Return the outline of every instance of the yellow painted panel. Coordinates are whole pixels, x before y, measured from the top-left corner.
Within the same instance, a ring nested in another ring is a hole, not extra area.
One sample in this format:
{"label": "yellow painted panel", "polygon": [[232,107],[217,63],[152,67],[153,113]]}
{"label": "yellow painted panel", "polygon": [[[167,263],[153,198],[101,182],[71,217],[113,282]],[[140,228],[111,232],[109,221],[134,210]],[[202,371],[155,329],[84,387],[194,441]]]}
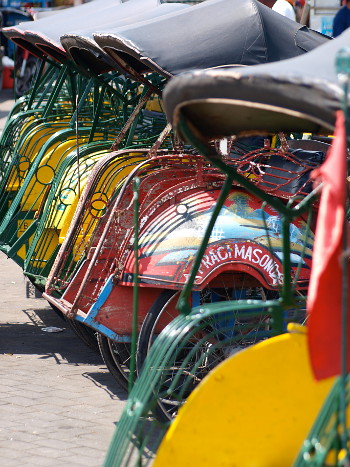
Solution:
{"label": "yellow painted panel", "polygon": [[164,112],[163,107],[162,100],[158,97],[160,96],[152,96],[147,102],[145,108],[147,110],[162,113]]}
{"label": "yellow painted panel", "polygon": [[[135,165],[127,165],[123,169],[117,170],[113,178],[113,183],[108,183],[107,189],[104,188],[106,183],[106,178],[111,179],[111,166],[100,179],[95,189],[96,196],[92,195],[91,200],[90,198],[91,204],[88,214],[85,216],[84,223],[81,228],[81,231],[89,233],[86,235],[79,235],[75,246],[73,250],[75,256],[80,256],[85,246],[89,241],[90,237],[93,232],[102,211],[97,210],[104,207],[105,203],[98,200],[101,199],[108,200],[112,196],[114,191],[119,184],[133,169]],[[71,205],[66,208],[64,215],[58,224],[61,229],[60,236],[60,242],[62,244],[72,221],[73,216],[75,212],[78,201],[78,197],[76,196]],[[140,163],[145,160],[145,157],[135,157],[133,160],[134,163]],[[82,190],[85,185],[87,180],[86,179],[82,185]],[[90,172],[85,174],[88,176]]]}
{"label": "yellow painted panel", "polygon": [[[45,191],[45,186],[50,184],[59,166],[62,162],[63,158],[67,156],[72,149],[73,151],[76,146],[76,138],[72,136],[69,140],[61,142],[58,146],[55,142],[54,148],[49,151],[43,158],[36,172],[36,175],[31,180],[22,198],[21,209],[26,211],[29,210],[36,210],[40,207]],[[79,138],[79,144],[82,145],[88,143],[88,137]],[[95,137],[101,139],[102,135],[99,134]]]}
{"label": "yellow painted panel", "polygon": [[[27,245],[26,244],[22,244],[20,248],[18,249],[16,253],[18,257],[19,257],[24,261],[26,257],[27,247]],[[32,235],[29,239],[29,244],[32,240],[34,235]]]}
{"label": "yellow painted panel", "polygon": [[309,363],[305,332],[293,332],[269,339],[234,355],[213,370],[201,383],[191,395],[180,411],[167,433],[158,451],[154,467],[200,466],[205,467],[231,466],[278,467],[291,465],[314,422],[334,381],[333,377],[317,383],[313,378]]}
{"label": "yellow painted panel", "polygon": [[17,221],[17,236],[18,238],[22,236],[27,229],[34,221],[34,219],[29,219],[25,220],[21,219]]}
{"label": "yellow painted panel", "polygon": [[9,180],[6,187],[7,190],[18,190],[23,182],[24,178],[30,167],[31,163],[35,158],[43,145],[55,132],[67,127],[67,123],[62,122],[58,126],[57,124],[51,128],[48,128],[47,124],[41,124],[30,132],[26,137],[18,151],[21,155],[19,161],[18,168],[13,168],[11,172]]}
{"label": "yellow painted panel", "polygon": [[[45,236],[45,241],[41,242],[35,258],[31,258],[31,266],[38,268],[44,268],[47,262],[51,257],[55,249],[58,244],[58,235],[54,229],[46,229],[44,234]],[[33,240],[31,238],[30,242]]]}

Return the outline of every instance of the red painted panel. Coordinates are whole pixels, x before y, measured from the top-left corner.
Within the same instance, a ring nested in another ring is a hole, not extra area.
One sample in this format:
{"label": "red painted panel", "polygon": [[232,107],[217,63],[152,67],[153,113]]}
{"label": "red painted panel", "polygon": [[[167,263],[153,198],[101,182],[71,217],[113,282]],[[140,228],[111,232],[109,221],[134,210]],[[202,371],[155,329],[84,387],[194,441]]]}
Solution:
{"label": "red painted panel", "polygon": [[[115,286],[112,291],[109,297],[101,308],[96,318],[96,321],[116,333],[122,335],[130,335],[132,328],[133,293],[133,288],[131,287]],[[146,315],[154,302],[161,292],[161,289],[147,288],[140,287],[139,292],[139,302],[138,325],[140,327]]]}

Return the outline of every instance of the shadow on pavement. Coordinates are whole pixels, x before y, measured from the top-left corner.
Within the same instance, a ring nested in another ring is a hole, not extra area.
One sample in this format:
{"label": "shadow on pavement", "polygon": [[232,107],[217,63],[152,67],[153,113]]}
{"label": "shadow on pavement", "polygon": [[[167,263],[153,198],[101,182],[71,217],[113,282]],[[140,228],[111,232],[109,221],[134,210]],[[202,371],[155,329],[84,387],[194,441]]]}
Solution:
{"label": "shadow on pavement", "polygon": [[[110,398],[123,400],[127,399],[127,394],[117,383],[105,367],[102,357],[84,344],[69,327],[69,323],[62,320],[55,312],[50,309],[42,310],[29,309],[21,311],[26,315],[25,322],[21,323],[17,322],[0,323],[0,354],[14,355],[19,354],[36,355],[41,359],[53,359],[57,365],[93,365],[101,367],[104,372],[92,371],[83,373],[84,377],[90,380],[97,386],[107,392]],[[63,330],[59,332],[45,332],[43,329],[52,327]]]}
{"label": "shadow on pavement", "polygon": [[[42,355],[44,359],[54,355],[58,365],[64,363],[75,364],[103,364],[101,356],[90,349],[82,342],[79,339],[69,327],[69,324],[63,321],[51,310],[22,310],[27,317],[26,322],[1,323],[0,330],[0,353],[15,354],[33,354]],[[50,327],[62,329],[62,332],[46,332],[42,330]]]}
{"label": "shadow on pavement", "polygon": [[[64,321],[53,311],[49,309],[45,310],[37,310],[29,309],[21,311],[27,316],[26,322],[20,323],[16,322],[1,323],[0,328],[0,354],[13,355],[19,354],[36,355],[41,359],[53,359],[57,365],[96,365],[106,371],[101,372],[97,371],[85,372],[81,376],[90,380],[98,387],[102,389],[108,394],[111,399],[127,400],[127,392],[120,387],[106,368],[102,359],[101,355],[93,351],[82,342],[69,327],[69,324]],[[52,327],[62,329],[60,332],[46,332],[42,330],[46,327]]]}
{"label": "shadow on pavement", "polygon": [[109,372],[104,373],[96,372],[86,372],[81,375],[85,378],[91,381],[98,387],[104,390],[108,394],[111,399],[120,400],[127,400],[129,394],[125,390],[120,387],[110,374]]}

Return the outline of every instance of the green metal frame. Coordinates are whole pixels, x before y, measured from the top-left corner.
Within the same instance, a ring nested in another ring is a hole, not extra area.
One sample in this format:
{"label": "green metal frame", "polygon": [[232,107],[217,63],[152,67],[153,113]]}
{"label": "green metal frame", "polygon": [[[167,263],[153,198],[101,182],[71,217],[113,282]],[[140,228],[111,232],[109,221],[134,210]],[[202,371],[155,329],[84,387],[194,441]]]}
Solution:
{"label": "green metal frame", "polygon": [[[57,226],[64,214],[66,209],[70,205],[62,203],[62,194],[65,190],[69,190],[73,192],[77,195],[78,191],[78,156],[77,151],[73,151],[64,160],[58,170],[53,180],[41,213],[38,218],[33,238],[28,247],[26,258],[23,266],[24,274],[29,277],[40,287],[45,287],[47,277],[57,253],[57,249],[48,259],[47,256],[47,251],[50,244],[50,232],[53,231],[59,236],[59,231]],[[90,143],[79,150],[79,177],[83,178],[87,176],[95,165],[96,161],[109,152],[111,141]],[[59,215],[57,215],[57,209],[61,209]],[[58,250],[61,245],[57,245]]]}

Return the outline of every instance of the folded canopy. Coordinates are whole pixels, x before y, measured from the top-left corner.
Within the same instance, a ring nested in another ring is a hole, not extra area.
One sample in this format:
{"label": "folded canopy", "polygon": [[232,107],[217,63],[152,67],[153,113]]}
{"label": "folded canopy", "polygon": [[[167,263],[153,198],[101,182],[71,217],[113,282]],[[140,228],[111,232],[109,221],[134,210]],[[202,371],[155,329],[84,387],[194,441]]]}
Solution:
{"label": "folded canopy", "polygon": [[138,10],[130,15],[125,17],[119,15],[117,18],[110,18],[106,23],[97,25],[89,30],[83,29],[65,34],[60,38],[61,42],[67,53],[68,57],[72,60],[79,66],[92,71],[97,74],[106,72],[114,69],[116,64],[107,53],[102,50],[93,39],[93,33],[99,29],[104,30],[107,28],[113,30],[125,28],[128,25],[147,21],[155,19],[165,15],[169,15],[183,9],[191,7],[189,4],[177,3],[166,3],[155,5],[152,7],[146,8],[141,11]]}
{"label": "folded canopy", "polygon": [[235,134],[243,134],[248,132],[305,131],[320,133],[333,131],[336,111],[342,106],[343,87],[338,78],[335,66],[338,53],[343,47],[347,47],[350,41],[350,30],[346,30],[342,35],[333,40],[302,56],[280,62],[248,68],[231,68],[192,72],[172,80],[165,89],[164,94],[165,109],[169,120],[176,126],[180,114],[186,115],[201,134],[209,138]]}
{"label": "folded canopy", "polygon": [[167,17],[160,18],[115,31],[95,32],[94,37],[96,42],[116,60],[122,59],[141,71],[149,69],[157,71],[167,77],[178,74],[192,68],[204,69],[210,67],[241,64],[252,65],[280,60],[302,54],[327,41],[325,37],[271,10],[256,0],[208,0],[200,4]]}
{"label": "folded canopy", "polygon": [[36,55],[41,57],[45,55],[49,55],[59,61],[63,61],[67,59],[65,50],[60,41],[60,37],[66,33],[81,29],[83,25],[86,29],[114,23],[141,12],[145,12],[158,6],[160,2],[159,0],[129,0],[126,2],[122,0],[94,0],[94,1],[72,8],[63,10],[53,16],[49,16],[30,23],[25,23],[2,29],[5,36]]}

